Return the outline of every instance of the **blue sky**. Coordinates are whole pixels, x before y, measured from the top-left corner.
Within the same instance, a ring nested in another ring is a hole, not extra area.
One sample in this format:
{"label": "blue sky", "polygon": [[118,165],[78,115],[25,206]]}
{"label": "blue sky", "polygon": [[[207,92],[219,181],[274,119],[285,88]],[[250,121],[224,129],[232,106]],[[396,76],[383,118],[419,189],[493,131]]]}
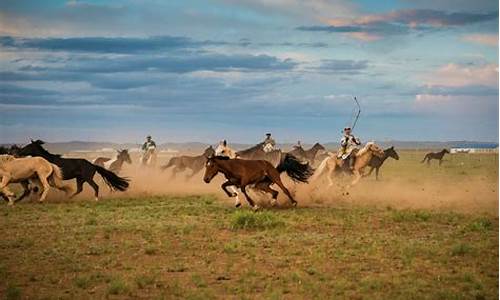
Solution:
{"label": "blue sky", "polygon": [[338,141],[341,128],[351,123],[354,107],[352,96],[357,96],[362,106],[362,113],[355,132],[364,140],[465,140],[498,141],[498,1],[439,0],[427,1],[267,0],[147,1],[43,1],[7,0],[0,3],[0,142],[26,142],[29,137],[53,141],[82,140],[124,142],[141,142],[148,133],[160,141],[201,141],[214,143],[223,138],[233,142],[256,142],[271,131],[279,142]]}

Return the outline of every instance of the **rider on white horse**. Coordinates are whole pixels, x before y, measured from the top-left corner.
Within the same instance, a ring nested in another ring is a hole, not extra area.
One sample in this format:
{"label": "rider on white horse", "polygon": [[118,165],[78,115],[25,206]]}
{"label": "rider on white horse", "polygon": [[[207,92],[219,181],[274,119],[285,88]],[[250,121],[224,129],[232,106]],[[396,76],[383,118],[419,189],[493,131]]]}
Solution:
{"label": "rider on white horse", "polygon": [[143,144],[141,149],[145,152],[149,150],[151,148],[156,148],[156,144],[152,139],[151,135],[148,135],[144,144]]}
{"label": "rider on white horse", "polygon": [[267,132],[266,137],[262,144],[263,144],[263,149],[265,153],[272,152],[270,151],[276,150],[276,144],[275,140],[271,137],[271,133],[268,133]]}
{"label": "rider on white horse", "polygon": [[353,135],[350,127],[345,127],[343,132],[343,136],[340,142],[341,147],[338,152],[337,157],[342,159],[345,164],[348,159],[349,166],[351,170],[354,168],[355,154],[358,150],[358,146],[361,144],[360,140]]}
{"label": "rider on white horse", "polygon": [[153,138],[149,135],[148,135],[145,142],[142,146],[141,148],[143,152],[141,160],[143,165],[154,165],[156,161],[156,143],[151,139]]}

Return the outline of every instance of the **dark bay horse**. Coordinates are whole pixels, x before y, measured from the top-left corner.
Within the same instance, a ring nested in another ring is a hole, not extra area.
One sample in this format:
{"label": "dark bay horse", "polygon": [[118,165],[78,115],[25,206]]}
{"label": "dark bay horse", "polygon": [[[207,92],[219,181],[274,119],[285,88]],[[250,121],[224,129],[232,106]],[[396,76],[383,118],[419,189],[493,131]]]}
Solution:
{"label": "dark bay horse", "polygon": [[236,152],[236,156],[239,158],[249,160],[265,160],[269,162],[274,166],[277,166],[282,160],[284,153],[280,150],[273,150],[269,152],[265,152],[263,149],[263,143],[259,143],[259,144],[247,149]]}
{"label": "dark bay horse", "polygon": [[382,166],[386,159],[390,157],[396,160],[399,160],[399,156],[397,152],[395,151],[394,146],[391,147],[384,150],[384,154],[382,157],[374,156],[371,159],[368,165],[370,167],[371,167],[370,171],[364,176],[370,176],[372,173],[375,168],[376,174],[376,180],[380,179],[379,178],[379,170],[381,166]]}
{"label": "dark bay horse", "polygon": [[78,194],[83,190],[83,185],[86,181],[94,190],[96,200],[98,200],[99,192],[99,187],[93,179],[96,172],[100,174],[111,190],[125,191],[129,187],[128,179],[120,177],[111,171],[107,170],[101,166],[95,165],[84,159],[72,158],[63,158],[59,155],[51,154],[41,146],[45,143],[40,140],[36,140],[20,149],[19,154],[21,156],[39,156],[60,167],[62,171],[64,180],[76,179],[77,187],[76,192],[70,197],[73,197]]}
{"label": "dark bay horse", "polygon": [[117,174],[121,171],[124,162],[131,164],[132,162],[131,158],[127,149],[123,149],[125,150],[117,150],[117,156],[113,159],[105,157],[100,157],[96,158],[93,162],[93,164],[103,167]]}
{"label": "dark bay horse", "polygon": [[306,150],[305,150],[300,146],[295,147],[292,151],[288,152],[291,154],[300,159],[304,160],[308,162],[312,165],[314,165],[316,159],[316,155],[321,151],[326,151],[326,148],[322,145],[318,143],[315,143],[310,149]]}
{"label": "dark bay horse", "polygon": [[216,153],[212,146],[210,146],[205,149],[203,154],[196,156],[187,156],[185,155],[176,157],[172,157],[167,164],[161,167],[161,170],[165,170],[171,167],[174,167],[172,171],[172,178],[174,178],[178,172],[182,172],[188,169],[192,170],[192,174],[188,176],[188,179],[192,178],[195,175],[202,170],[205,164],[207,157],[212,156]]}
{"label": "dark bay horse", "polygon": [[308,179],[313,173],[313,169],[307,164],[302,163],[292,155],[286,154],[282,162],[275,168],[270,162],[263,160],[230,159],[226,157],[217,156],[208,158],[206,162],[206,169],[204,177],[204,181],[208,183],[220,172],[226,177],[227,181],[220,186],[229,197],[235,197],[234,192],[227,191],[227,187],[234,186],[241,189],[251,207],[255,210],[259,208],[247,193],[246,187],[253,185],[255,189],[265,192],[272,193],[273,205],[277,202],[278,191],[271,189],[269,185],[276,184],[287,195],[292,205],[296,206],[297,202],[293,197],[289,191],[283,184],[280,177],[280,173],[285,172],[293,181],[306,183]]}
{"label": "dark bay horse", "polygon": [[449,154],[450,152],[446,149],[444,149],[439,152],[433,152],[427,153],[421,163],[423,163],[427,161],[427,165],[430,165],[430,162],[432,159],[439,160],[439,165],[443,164],[442,163],[442,160],[445,154],[447,153]]}

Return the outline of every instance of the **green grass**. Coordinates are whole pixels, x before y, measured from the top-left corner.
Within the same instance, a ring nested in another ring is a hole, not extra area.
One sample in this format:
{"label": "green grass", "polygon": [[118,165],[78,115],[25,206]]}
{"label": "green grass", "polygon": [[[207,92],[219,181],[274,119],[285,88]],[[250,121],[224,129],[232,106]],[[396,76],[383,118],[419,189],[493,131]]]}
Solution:
{"label": "green grass", "polygon": [[299,298],[317,299],[332,298],[407,299],[452,299],[461,298],[498,299],[498,218],[490,215],[407,209],[403,210],[356,206],[346,207],[299,207],[295,209],[269,210],[255,213],[246,208],[238,210],[222,203],[212,196],[190,196],[186,197],[157,197],[138,199],[109,199],[97,203],[81,201],[39,204],[22,203],[14,207],[0,206],[0,250],[0,274],[9,280],[0,281],[0,294],[10,298],[100,298],[112,297],[143,298],[211,299],[216,298],[266,299]]}
{"label": "green grass", "polygon": [[241,211],[237,211],[232,215],[230,227],[232,229],[251,229],[262,230],[274,228],[279,227],[284,225],[284,223],[280,216],[271,211],[253,212],[245,210]]}

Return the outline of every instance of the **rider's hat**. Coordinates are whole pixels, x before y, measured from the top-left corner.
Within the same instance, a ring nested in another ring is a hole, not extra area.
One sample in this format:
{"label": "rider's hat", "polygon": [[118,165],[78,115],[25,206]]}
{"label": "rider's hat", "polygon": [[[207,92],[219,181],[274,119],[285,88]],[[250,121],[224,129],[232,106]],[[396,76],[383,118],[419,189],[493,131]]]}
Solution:
{"label": "rider's hat", "polygon": [[348,127],[344,127],[344,131],[351,130],[351,127],[347,126]]}
{"label": "rider's hat", "polygon": [[151,135],[147,135],[146,139],[147,138],[152,138]]}
{"label": "rider's hat", "polygon": [[271,136],[271,133],[266,133],[266,136]]}

